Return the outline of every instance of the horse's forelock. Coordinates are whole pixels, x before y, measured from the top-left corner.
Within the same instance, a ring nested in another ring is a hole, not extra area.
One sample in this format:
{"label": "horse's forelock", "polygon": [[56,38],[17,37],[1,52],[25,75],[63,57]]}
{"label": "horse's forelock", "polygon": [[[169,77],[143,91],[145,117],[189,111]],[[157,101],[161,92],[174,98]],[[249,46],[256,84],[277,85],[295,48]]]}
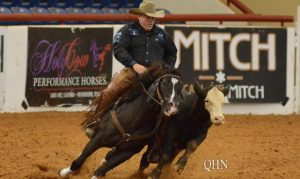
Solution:
{"label": "horse's forelock", "polygon": [[168,74],[176,75],[177,76],[181,77],[181,75],[180,71],[179,71],[176,69],[167,69],[163,71],[163,75]]}

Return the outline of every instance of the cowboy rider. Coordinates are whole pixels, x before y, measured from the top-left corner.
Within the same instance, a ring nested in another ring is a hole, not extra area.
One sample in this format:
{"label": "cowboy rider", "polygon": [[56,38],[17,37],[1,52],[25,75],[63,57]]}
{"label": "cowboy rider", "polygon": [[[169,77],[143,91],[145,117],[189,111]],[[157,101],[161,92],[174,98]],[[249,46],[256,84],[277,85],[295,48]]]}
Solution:
{"label": "cowboy rider", "polygon": [[177,56],[177,49],[172,39],[166,31],[155,24],[156,18],[162,18],[166,15],[163,10],[157,11],[154,3],[143,1],[138,8],[130,9],[129,13],[139,16],[137,22],[133,22],[123,26],[115,35],[113,41],[113,53],[116,59],[125,66],[122,70],[113,77],[108,87],[101,92],[97,102],[97,106],[96,106],[92,116],[87,119],[86,128],[85,132],[90,138],[93,137],[94,131],[91,126],[87,125],[97,117],[101,117],[101,115],[108,107],[112,103],[134,85],[137,79],[137,74],[142,76],[148,73],[148,67],[154,64],[162,66],[165,68],[174,68]]}

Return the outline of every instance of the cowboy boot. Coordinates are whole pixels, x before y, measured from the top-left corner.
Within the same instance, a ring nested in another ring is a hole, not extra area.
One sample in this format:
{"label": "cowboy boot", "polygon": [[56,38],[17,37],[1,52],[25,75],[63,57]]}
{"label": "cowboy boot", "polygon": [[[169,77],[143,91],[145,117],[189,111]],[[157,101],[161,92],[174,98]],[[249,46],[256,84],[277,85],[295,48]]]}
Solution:
{"label": "cowboy boot", "polygon": [[100,94],[99,98],[100,98],[93,116],[90,118],[93,118],[94,120],[86,126],[84,131],[89,138],[93,138],[95,134],[95,130],[97,126],[97,123],[95,119],[96,119],[103,117],[102,116],[115,101],[128,90],[136,83],[136,74],[132,68],[124,68],[118,73],[113,77],[111,82],[108,86],[107,88],[100,92]]}

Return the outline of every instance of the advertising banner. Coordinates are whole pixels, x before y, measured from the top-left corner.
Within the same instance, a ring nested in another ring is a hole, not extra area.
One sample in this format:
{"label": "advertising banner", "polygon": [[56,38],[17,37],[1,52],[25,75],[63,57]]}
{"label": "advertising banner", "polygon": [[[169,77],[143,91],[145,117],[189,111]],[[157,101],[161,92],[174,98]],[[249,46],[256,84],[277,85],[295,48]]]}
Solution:
{"label": "advertising banner", "polygon": [[182,64],[183,70],[183,79],[185,83],[192,84],[195,79],[198,79],[203,86],[206,87],[212,84],[218,84],[231,85],[230,91],[228,97],[230,102],[277,103],[281,102],[283,103],[287,100],[286,93],[287,55],[287,30],[284,28],[243,28],[239,27],[235,28],[199,27],[186,27],[166,26],[166,30],[173,36],[176,45],[178,49],[178,58],[177,62]]}
{"label": "advertising banner", "polygon": [[28,32],[28,56],[27,69],[26,96],[29,106],[53,105],[68,104],[87,104],[90,99],[98,95],[99,91],[105,87],[110,82],[112,73],[112,46],[113,28],[56,28],[29,27]]}

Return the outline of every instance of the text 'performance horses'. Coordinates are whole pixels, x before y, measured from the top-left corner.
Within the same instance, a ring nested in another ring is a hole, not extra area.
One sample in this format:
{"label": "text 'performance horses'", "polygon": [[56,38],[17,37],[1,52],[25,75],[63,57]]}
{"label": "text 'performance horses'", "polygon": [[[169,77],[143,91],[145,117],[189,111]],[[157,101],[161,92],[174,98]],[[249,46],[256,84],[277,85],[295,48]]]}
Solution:
{"label": "text 'performance horses'", "polygon": [[60,171],[60,176],[64,177],[73,172],[79,170],[85,160],[98,149],[104,147],[113,148],[106,156],[104,161],[95,172],[93,178],[104,176],[107,172],[130,158],[135,154],[141,151],[158,127],[163,116],[171,116],[177,113],[179,103],[182,99],[181,93],[182,85],[180,74],[175,70],[170,70],[166,71],[163,71],[159,77],[146,89],[141,81],[137,84],[142,86],[142,92],[139,96],[132,100],[120,102],[119,104],[116,103],[115,107],[111,110],[105,113],[98,123],[95,136],[88,142],[83,151],[77,159],[72,162],[71,166],[65,168]]}

